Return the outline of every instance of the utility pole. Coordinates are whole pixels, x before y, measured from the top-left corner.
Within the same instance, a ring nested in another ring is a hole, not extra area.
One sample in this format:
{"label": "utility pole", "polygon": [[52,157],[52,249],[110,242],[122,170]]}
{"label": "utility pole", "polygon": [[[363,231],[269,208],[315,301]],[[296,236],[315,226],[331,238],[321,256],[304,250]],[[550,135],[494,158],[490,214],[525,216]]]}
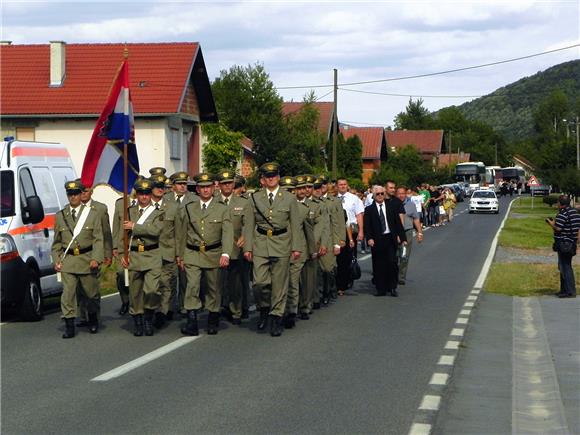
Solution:
{"label": "utility pole", "polygon": [[498,145],[496,141],[495,146],[495,166],[498,166]]}
{"label": "utility pole", "polygon": [[575,120],[576,128],[576,148],[577,166],[577,170],[580,170],[580,141],[579,122],[579,118],[577,115]]}
{"label": "utility pole", "polygon": [[337,145],[338,123],[337,118],[338,114],[337,107],[337,92],[338,88],[337,83],[337,70],[335,67],[334,72],[334,108],[333,128],[332,137],[332,177],[335,182],[337,178]]}

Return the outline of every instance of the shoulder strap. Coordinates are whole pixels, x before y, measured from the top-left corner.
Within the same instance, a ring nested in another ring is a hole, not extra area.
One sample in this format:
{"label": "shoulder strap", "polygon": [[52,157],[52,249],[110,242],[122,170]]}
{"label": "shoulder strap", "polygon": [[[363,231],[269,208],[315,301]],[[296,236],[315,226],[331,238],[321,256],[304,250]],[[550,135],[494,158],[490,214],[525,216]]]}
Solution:
{"label": "shoulder strap", "polygon": [[268,220],[259,208],[256,203],[254,196],[254,194],[251,194],[251,197],[255,208],[258,213],[264,220],[268,225],[274,229],[274,227]]}

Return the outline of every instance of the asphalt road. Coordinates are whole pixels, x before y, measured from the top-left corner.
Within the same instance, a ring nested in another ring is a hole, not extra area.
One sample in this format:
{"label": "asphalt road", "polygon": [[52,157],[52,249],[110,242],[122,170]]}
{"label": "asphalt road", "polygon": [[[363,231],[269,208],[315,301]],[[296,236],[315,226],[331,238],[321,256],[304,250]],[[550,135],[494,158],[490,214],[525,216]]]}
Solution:
{"label": "asphalt road", "polygon": [[[133,338],[130,319],[117,316],[119,301],[117,295],[102,301],[103,328],[96,336],[83,329],[73,340],[61,340],[62,326],[59,313],[53,312],[37,323],[10,322],[1,326],[1,429],[3,434],[166,433],[383,433],[406,434],[459,310],[477,278],[508,203],[505,198],[500,215],[478,215],[460,214],[451,225],[426,231],[424,244],[415,246],[411,259],[407,285],[400,288],[400,298],[374,298],[370,278],[370,259],[361,260],[363,276],[355,285],[353,295],[342,297],[329,307],[315,312],[311,320],[299,322],[296,328],[285,332],[280,339],[256,333],[254,319],[237,328],[222,321],[222,329],[217,336],[204,336],[110,381],[98,382],[90,380],[183,337],[176,321],[152,337]],[[465,210],[466,204],[459,204],[457,211]]]}

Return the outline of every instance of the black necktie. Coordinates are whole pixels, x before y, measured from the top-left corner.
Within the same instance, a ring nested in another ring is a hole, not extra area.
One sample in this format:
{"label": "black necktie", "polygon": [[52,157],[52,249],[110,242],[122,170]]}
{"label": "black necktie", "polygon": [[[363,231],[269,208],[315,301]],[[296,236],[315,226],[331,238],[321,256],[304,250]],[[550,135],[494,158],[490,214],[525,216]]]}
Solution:
{"label": "black necktie", "polygon": [[344,203],[344,195],[340,196],[339,196],[341,203]]}
{"label": "black necktie", "polygon": [[385,215],[384,215],[382,207],[383,207],[383,204],[379,204],[379,215],[381,223],[381,229],[382,233],[385,233],[386,229]]}
{"label": "black necktie", "polygon": [[208,206],[204,203],[203,205],[202,203],[202,209],[205,213],[205,211],[207,207]]}
{"label": "black necktie", "polygon": [[228,205],[229,201],[229,198],[225,198],[224,201],[225,205]]}
{"label": "black necktie", "polygon": [[269,201],[270,207],[273,203],[273,196],[274,196],[272,192],[270,192],[269,195]]}
{"label": "black necktie", "polygon": [[139,216],[141,217],[144,211],[143,207],[142,209],[141,207],[139,210]]}
{"label": "black necktie", "polygon": [[76,222],[76,209],[72,209],[72,213],[71,211],[73,222]]}
{"label": "black necktie", "polygon": [[160,206],[159,207],[159,203],[156,203],[155,205],[155,209],[158,210],[159,210]]}

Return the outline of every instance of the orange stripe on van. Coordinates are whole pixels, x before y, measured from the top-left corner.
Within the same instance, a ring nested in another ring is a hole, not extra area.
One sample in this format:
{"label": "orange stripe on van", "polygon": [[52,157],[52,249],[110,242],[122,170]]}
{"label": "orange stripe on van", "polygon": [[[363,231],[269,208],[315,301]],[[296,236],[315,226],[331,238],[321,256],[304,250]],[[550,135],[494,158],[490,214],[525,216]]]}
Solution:
{"label": "orange stripe on van", "polygon": [[64,148],[55,148],[33,147],[16,147],[12,149],[12,157],[21,156],[49,157],[69,157],[68,149]]}
{"label": "orange stripe on van", "polygon": [[8,231],[8,234],[13,235],[18,235],[42,231],[46,228],[52,229],[54,226],[56,218],[56,214],[50,214],[45,216],[45,218],[41,222],[37,224],[27,225],[12,229]]}

